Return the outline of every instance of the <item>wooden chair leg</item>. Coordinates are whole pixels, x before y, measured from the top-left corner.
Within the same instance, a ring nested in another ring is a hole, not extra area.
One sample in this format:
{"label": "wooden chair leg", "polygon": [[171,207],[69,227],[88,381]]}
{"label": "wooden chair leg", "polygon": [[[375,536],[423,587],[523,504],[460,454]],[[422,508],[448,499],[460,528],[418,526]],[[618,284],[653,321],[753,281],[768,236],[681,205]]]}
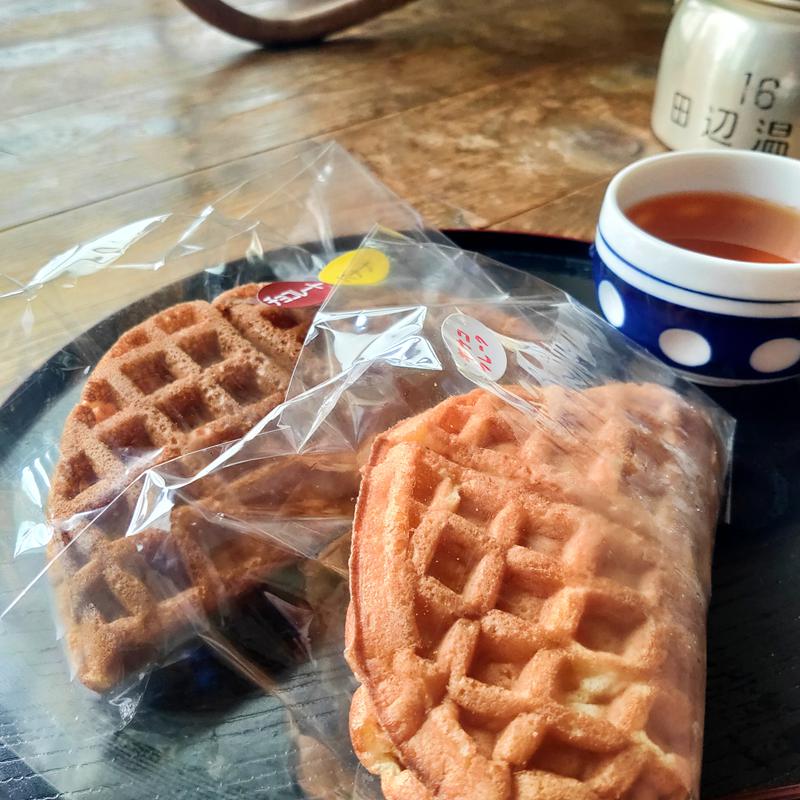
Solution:
{"label": "wooden chair leg", "polygon": [[319,8],[308,13],[278,18],[263,18],[240,11],[222,0],[180,0],[184,6],[211,25],[236,37],[267,45],[281,45],[319,40],[333,33],[355,25],[393,9],[407,4],[413,0],[338,0],[321,4]]}

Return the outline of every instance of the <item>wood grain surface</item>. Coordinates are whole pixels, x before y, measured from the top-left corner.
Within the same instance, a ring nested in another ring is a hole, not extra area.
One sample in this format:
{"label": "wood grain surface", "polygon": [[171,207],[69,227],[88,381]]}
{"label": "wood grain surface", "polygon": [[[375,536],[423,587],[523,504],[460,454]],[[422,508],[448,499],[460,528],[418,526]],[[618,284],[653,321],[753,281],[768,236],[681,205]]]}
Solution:
{"label": "wood grain surface", "polygon": [[[422,0],[313,47],[266,51],[213,30],[173,0],[65,0],[55,5],[44,0],[6,0],[0,11],[0,161],[0,235],[5,272],[18,279],[70,244],[151,212],[195,209],[236,175],[259,169],[259,155],[307,139],[336,138],[368,163],[387,184],[419,208],[438,226],[514,227],[589,237],[597,214],[598,194],[590,190],[625,164],[658,147],[647,126],[657,60],[669,16],[669,0],[494,0]],[[565,216],[543,210],[572,196]],[[241,6],[256,11],[270,4],[242,2]]]}
{"label": "wood grain surface", "polygon": [[[0,11],[0,295],[18,290],[60,253],[131,222],[167,212],[194,215],[227,190],[263,172],[300,142],[337,139],[437,227],[523,230],[587,239],[592,236],[605,184],[620,167],[660,148],[648,128],[653,85],[671,3],[661,0],[421,0],[313,46],[266,50],[223,34],[192,15],[176,0],[60,0],[5,0]],[[0,347],[11,356],[0,367],[0,397],[76,334],[110,313],[106,289],[112,275],[71,296],[65,307],[37,306],[24,296],[5,302],[0,317]],[[273,14],[284,0],[240,0],[239,7],[254,13]],[[256,202],[259,186],[240,194],[243,203]],[[310,0],[294,0],[300,9]]]}

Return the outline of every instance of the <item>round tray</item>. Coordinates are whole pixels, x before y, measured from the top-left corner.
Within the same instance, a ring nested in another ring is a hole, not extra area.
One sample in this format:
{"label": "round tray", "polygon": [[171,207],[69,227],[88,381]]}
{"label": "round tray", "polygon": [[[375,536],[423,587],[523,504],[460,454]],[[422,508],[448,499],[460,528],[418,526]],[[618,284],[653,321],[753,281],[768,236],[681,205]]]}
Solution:
{"label": "round tray", "polygon": [[[800,407],[800,380],[757,388],[713,390],[712,396],[738,419],[729,516],[717,533],[709,627],[708,685],[702,797],[714,798],[749,789],[786,786],[800,782],[800,596],[796,585],[800,566],[800,493],[794,488],[800,479],[800,431],[795,412]],[[596,310],[587,243],[524,234],[470,231],[447,231],[457,245],[543,277]],[[141,788],[120,792],[115,786],[87,787],[95,798],[150,797],[158,784],[170,798],[191,797],[191,781],[172,785],[169,776],[186,775],[207,765],[198,764],[198,753],[208,753],[208,737],[219,734],[201,726],[194,742],[185,741],[166,756],[160,743],[143,750],[142,737],[127,729],[120,733],[106,757],[121,761],[124,775],[138,774]],[[83,376],[63,369],[80,342],[59,352],[25,382],[0,409],[0,475],[14,468],[9,460],[25,438],[51,422],[41,410],[56,403],[72,403]],[[36,800],[80,796],[60,784],[57,771],[43,775],[33,772],[17,754],[38,744],[21,740],[3,705],[3,666],[0,658],[0,795],[8,791],[10,800]],[[104,320],[87,335],[95,343],[111,345],[124,330],[165,306],[208,290],[190,278]],[[248,797],[276,797],[263,787],[252,783]],[[222,669],[201,654],[195,663],[212,670]],[[267,266],[251,280],[267,280],[272,277]],[[238,793],[227,793],[222,777],[218,797],[239,797]],[[246,734],[237,747],[246,755],[248,747]],[[225,775],[235,775],[236,762],[227,764]],[[219,276],[221,291],[227,288],[225,273]],[[300,796],[289,791],[279,793],[282,798]],[[175,687],[167,683],[160,691],[172,691]],[[356,245],[342,241],[343,250]],[[262,735],[255,726],[249,735]]]}

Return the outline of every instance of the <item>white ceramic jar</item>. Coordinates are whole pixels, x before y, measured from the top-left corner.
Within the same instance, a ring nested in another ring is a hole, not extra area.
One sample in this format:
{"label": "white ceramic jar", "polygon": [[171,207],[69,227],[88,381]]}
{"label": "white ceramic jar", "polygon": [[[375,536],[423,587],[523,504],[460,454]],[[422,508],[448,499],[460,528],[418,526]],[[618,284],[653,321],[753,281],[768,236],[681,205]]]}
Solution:
{"label": "white ceramic jar", "polygon": [[679,0],[663,50],[652,117],[653,130],[660,140],[672,149],[709,148],[738,148],[800,158],[800,0]]}

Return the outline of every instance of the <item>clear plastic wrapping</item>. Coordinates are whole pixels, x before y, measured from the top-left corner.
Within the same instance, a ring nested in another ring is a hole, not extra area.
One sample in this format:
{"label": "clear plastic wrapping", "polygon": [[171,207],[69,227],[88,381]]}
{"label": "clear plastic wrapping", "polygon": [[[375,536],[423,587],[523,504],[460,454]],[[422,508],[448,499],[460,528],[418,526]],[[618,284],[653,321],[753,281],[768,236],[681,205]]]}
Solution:
{"label": "clear plastic wrapping", "polygon": [[[705,624],[714,526],[731,444],[732,421],[701,394],[552,285],[448,245],[336,148],[304,152],[264,182],[275,189],[264,207],[235,214],[218,206],[180,240],[187,259],[216,257],[198,277],[178,261],[168,289],[116,322],[121,358],[162,410],[168,387],[178,383],[181,427],[198,436],[153,451],[149,421],[127,420],[121,444],[127,465],[117,497],[56,520],[45,508],[61,430],[24,442],[25,463],[3,479],[14,506],[8,536],[17,552],[3,562],[1,709],[12,724],[9,744],[67,798],[91,792],[124,797],[381,797],[379,773],[388,798],[436,784],[448,796],[490,791],[531,797],[545,785],[630,798],[689,796],[697,791],[702,728]],[[205,306],[170,306],[264,280],[318,280],[338,253],[355,245],[340,238],[379,223],[351,258],[326,274],[334,287],[317,311],[290,312],[291,325],[252,291],[232,295],[244,320],[263,312],[278,331],[293,331],[299,320],[310,326],[293,370],[295,351],[271,340],[259,353],[289,360],[286,380],[267,392],[262,361],[248,355],[252,381],[215,373],[215,385],[249,411],[234,438],[206,405],[218,402],[198,372],[180,373],[183,355],[160,357],[175,345],[209,371],[240,357],[226,344],[224,323],[203,318]],[[63,421],[76,402],[88,403],[86,431],[104,430],[118,395],[86,394],[88,367],[119,394],[116,378],[104,378],[96,327],[68,352],[82,375],[47,413]],[[64,295],[120,265],[92,258],[97,269],[57,268],[51,281],[27,286],[30,301],[69,306]],[[402,515],[402,501],[425,517],[440,507],[442,496],[457,497],[423,558],[420,519]],[[562,721],[515,739],[507,730],[535,717],[544,696]],[[213,227],[236,231],[218,249],[197,249],[186,244],[218,215]],[[474,633],[461,674],[446,654],[458,630]],[[348,572],[354,516],[357,572],[345,655]],[[116,305],[150,294],[143,283],[120,292]],[[417,752],[428,747],[452,762],[445,770]],[[495,716],[475,710],[489,696],[506,711]],[[155,313],[145,336],[122,333]],[[63,317],[66,332],[83,332],[87,321]],[[530,560],[527,590],[513,577]],[[89,475],[96,483],[104,477],[89,452]],[[515,638],[500,629],[513,623],[527,628]],[[247,240],[244,262],[229,248]],[[542,682],[546,663],[553,667],[550,690]],[[429,729],[446,716],[446,735]],[[431,585],[443,607],[424,599]],[[261,405],[276,392],[287,400]],[[388,687],[407,683],[398,697]]]}

